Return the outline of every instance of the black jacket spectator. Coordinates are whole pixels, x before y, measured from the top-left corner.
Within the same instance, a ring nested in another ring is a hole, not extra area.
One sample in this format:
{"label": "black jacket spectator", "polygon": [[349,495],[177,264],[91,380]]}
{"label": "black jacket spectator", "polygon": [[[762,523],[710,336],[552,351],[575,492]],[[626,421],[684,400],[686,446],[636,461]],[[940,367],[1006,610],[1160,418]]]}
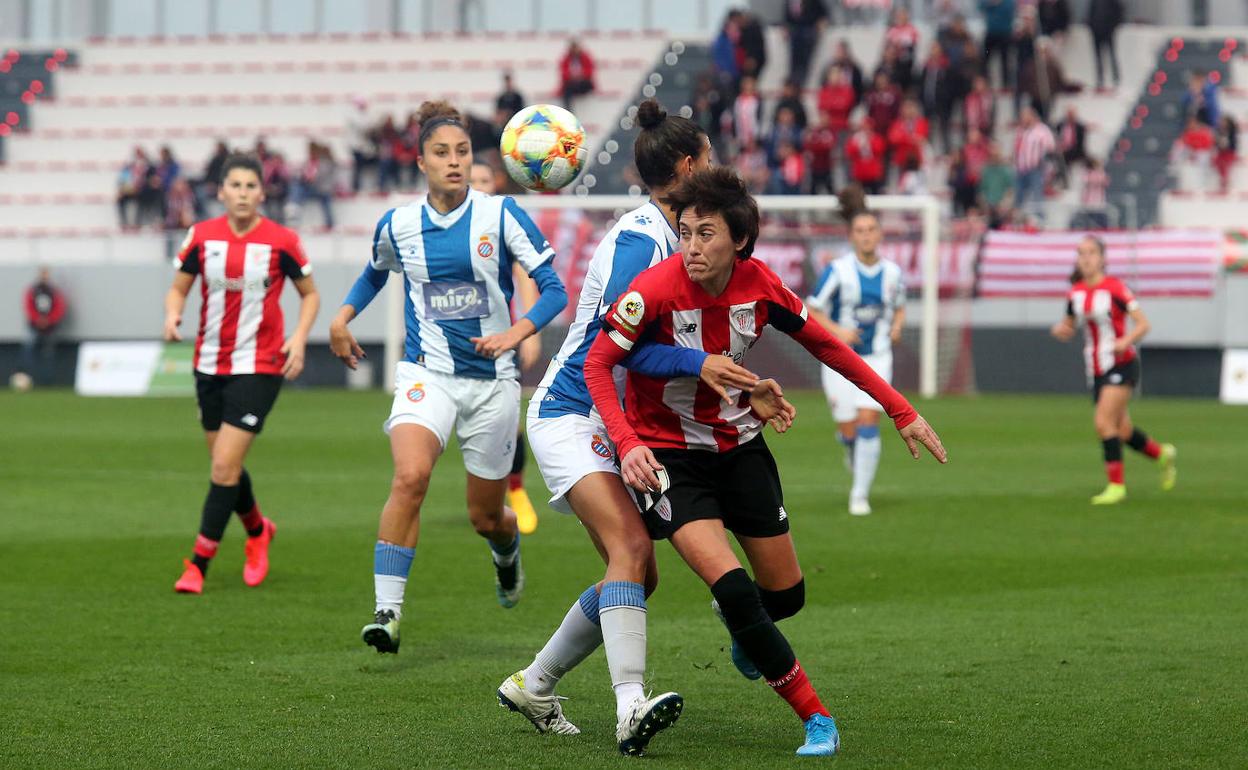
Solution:
{"label": "black jacket spectator", "polygon": [[1102,55],[1103,51],[1108,53],[1115,85],[1120,82],[1120,74],[1114,44],[1114,37],[1117,27],[1121,25],[1124,19],[1124,12],[1121,0],[1091,0],[1088,9],[1087,23],[1092,33],[1096,66],[1098,90],[1104,86]]}
{"label": "black jacket spectator", "polygon": [[785,24],[788,32],[790,48],[790,67],[789,78],[804,87],[806,83],[811,59],[821,30],[828,18],[828,12],[824,0],[785,0]]}
{"label": "black jacket spectator", "polygon": [[521,110],[525,105],[524,97],[514,86],[511,73],[505,73],[503,77],[503,92],[496,98],[496,109],[507,114],[508,118]]}
{"label": "black jacket spectator", "polygon": [[756,15],[747,12],[742,14],[740,18],[740,33],[738,44],[744,55],[743,73],[757,78],[767,63],[767,57],[763,26]]}
{"label": "black jacket spectator", "polygon": [[780,111],[787,108],[792,111],[799,131],[804,131],[808,124],[808,116],[797,85],[792,81],[788,81],[784,85],[772,115],[773,125]]}
{"label": "black jacket spectator", "polygon": [[1051,36],[1064,34],[1069,29],[1071,18],[1071,12],[1069,0],[1040,0],[1037,9],[1040,29],[1043,34]]}
{"label": "black jacket spectator", "polygon": [[1059,150],[1067,166],[1072,165],[1077,162],[1087,162],[1089,158],[1086,148],[1086,125],[1079,120],[1077,115],[1072,107],[1055,127],[1055,134]]}

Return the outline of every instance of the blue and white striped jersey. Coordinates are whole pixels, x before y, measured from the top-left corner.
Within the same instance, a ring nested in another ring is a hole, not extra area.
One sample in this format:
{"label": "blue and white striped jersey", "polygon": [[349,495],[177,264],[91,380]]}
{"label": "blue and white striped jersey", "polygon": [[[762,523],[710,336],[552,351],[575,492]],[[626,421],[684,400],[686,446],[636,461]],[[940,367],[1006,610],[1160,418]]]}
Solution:
{"label": "blue and white striped jersey", "polygon": [[594,406],[582,375],[584,360],[601,327],[600,317],[640,273],[665,259],[677,250],[680,240],[654,202],[648,203],[621,217],[598,245],[590,262],[581,292],[575,317],[562,346],[551,362],[536,394],[541,399],[538,416],[543,418],[569,414],[589,415]]}
{"label": "blue and white striped jersey", "polygon": [[554,259],[552,247],[527,214],[508,196],[492,196],[470,190],[463,204],[445,215],[428,205],[423,195],[408,205],[386,211],[375,230],[371,268],[404,274],[406,338],[404,359],[433,371],[480,379],[515,379],[519,374],[512,350],[492,360],[478,355],[470,338],[493,335],[511,328],[510,304],[513,292],[512,263],[517,260],[528,274]]}
{"label": "blue and white striped jersey", "polygon": [[865,266],[852,251],[826,265],[806,303],[825,313],[835,324],[860,330],[861,343],[853,348],[860,356],[891,351],[890,329],[896,310],[904,307],[906,296],[901,268],[895,263],[882,258],[873,266]]}

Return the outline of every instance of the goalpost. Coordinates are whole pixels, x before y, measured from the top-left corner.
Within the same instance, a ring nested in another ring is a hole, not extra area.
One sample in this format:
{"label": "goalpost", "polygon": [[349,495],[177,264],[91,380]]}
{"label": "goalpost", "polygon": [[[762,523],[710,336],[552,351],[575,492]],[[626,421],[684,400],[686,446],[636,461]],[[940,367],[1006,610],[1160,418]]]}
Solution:
{"label": "goalpost", "polygon": [[[925,398],[935,397],[941,391],[939,368],[941,205],[938,199],[929,195],[907,196],[867,196],[868,207],[882,214],[895,213],[911,226],[919,227],[918,260],[921,268],[918,391]],[[624,213],[641,205],[646,198],[629,196],[526,195],[516,200],[535,220],[556,249],[556,267],[561,276],[583,276],[585,257],[613,222]],[[800,245],[814,228],[827,228],[835,219],[840,204],[835,196],[763,196],[756,196],[765,224],[758,243],[767,244],[770,227],[776,239]],[[404,332],[402,281],[388,281],[386,291],[385,366],[384,382],[402,355]],[[570,295],[570,306],[573,310],[580,283]],[[570,228],[580,235],[563,237],[563,231]],[[889,227],[885,227],[885,245],[889,240]],[[803,263],[814,255],[806,252]]]}

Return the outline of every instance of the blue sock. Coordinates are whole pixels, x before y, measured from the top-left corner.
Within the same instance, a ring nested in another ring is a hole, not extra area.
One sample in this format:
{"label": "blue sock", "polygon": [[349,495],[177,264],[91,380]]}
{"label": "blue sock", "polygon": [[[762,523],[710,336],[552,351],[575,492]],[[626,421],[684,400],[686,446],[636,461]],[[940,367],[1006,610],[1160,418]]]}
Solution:
{"label": "blue sock", "polygon": [[501,548],[496,545],[493,541],[488,541],[492,552],[494,564],[501,567],[511,566],[515,561],[519,553],[520,541],[520,536],[518,532],[513,541],[509,544]]}
{"label": "blue sock", "polygon": [[595,625],[600,625],[599,613],[600,603],[600,598],[595,585],[590,585],[582,594],[579,599],[579,605],[586,618]]}
{"label": "blue sock", "polygon": [[378,541],[375,545],[374,560],[374,573],[376,608],[378,611],[387,610],[394,612],[396,616],[400,616],[403,602],[406,582],[414,557],[415,549]]}

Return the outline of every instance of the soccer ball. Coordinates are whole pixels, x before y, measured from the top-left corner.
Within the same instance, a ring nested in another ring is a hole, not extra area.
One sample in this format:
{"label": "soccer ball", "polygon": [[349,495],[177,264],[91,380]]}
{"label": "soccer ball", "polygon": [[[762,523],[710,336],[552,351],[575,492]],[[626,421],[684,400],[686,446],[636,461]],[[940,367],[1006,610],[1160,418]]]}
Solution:
{"label": "soccer ball", "polygon": [[11,375],[10,380],[10,387],[14,390],[20,392],[25,392],[31,390],[33,386],[33,381],[29,374],[19,371]]}
{"label": "soccer ball", "polygon": [[576,116],[561,107],[548,104],[527,106],[515,114],[503,129],[500,148],[504,166],[510,177],[522,186],[535,191],[560,190],[572,182],[585,164],[587,156],[585,131]]}

